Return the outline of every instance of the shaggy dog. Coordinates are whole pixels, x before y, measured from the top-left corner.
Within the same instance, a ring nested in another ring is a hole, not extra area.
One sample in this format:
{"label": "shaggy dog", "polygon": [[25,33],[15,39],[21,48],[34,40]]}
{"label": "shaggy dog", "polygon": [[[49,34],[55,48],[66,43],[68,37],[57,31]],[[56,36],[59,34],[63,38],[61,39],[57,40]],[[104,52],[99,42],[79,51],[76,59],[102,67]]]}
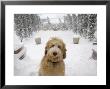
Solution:
{"label": "shaggy dog", "polygon": [[45,55],[42,60],[41,63],[39,71],[39,75],[42,76],[64,76],[65,74],[65,65],[63,60],[66,56],[66,50],[64,42],[60,39],[56,38],[52,38],[52,39],[48,41],[46,46],[45,49]]}

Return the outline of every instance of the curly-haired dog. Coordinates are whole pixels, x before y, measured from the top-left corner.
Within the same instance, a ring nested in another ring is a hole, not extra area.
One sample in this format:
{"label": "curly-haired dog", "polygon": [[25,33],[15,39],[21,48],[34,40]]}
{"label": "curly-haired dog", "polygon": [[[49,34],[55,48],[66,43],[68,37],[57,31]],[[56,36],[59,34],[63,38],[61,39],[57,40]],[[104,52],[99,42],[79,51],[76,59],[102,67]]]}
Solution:
{"label": "curly-haired dog", "polygon": [[45,49],[45,55],[42,60],[41,63],[39,73],[40,76],[64,76],[65,74],[65,65],[63,60],[66,56],[66,50],[64,42],[60,39],[56,38],[52,38],[52,39],[48,41],[46,46]]}

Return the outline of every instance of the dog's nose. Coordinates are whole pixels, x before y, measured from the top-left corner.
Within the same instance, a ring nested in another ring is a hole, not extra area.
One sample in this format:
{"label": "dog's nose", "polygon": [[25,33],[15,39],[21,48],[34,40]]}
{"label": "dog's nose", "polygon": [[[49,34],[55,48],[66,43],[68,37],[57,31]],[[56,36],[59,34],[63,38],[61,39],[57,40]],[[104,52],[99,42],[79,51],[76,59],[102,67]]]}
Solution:
{"label": "dog's nose", "polygon": [[57,52],[53,52],[53,55],[56,56],[57,54]]}

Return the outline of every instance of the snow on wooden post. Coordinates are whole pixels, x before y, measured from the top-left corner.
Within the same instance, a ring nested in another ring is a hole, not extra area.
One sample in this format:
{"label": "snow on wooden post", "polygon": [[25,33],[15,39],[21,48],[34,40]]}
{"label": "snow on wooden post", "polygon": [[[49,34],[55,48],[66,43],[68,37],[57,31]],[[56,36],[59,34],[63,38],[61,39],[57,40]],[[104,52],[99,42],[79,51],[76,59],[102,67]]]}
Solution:
{"label": "snow on wooden post", "polygon": [[91,58],[94,58],[92,59],[97,60],[97,51],[94,49],[91,50],[93,51],[92,54]]}
{"label": "snow on wooden post", "polygon": [[93,45],[97,45],[97,31],[95,31],[94,36],[95,37],[94,40]]}
{"label": "snow on wooden post", "polygon": [[41,38],[40,37],[36,37],[35,40],[36,44],[41,44]]}
{"label": "snow on wooden post", "polygon": [[79,44],[80,36],[78,35],[74,35],[73,40],[74,45],[75,44]]}
{"label": "snow on wooden post", "polygon": [[93,42],[93,45],[97,45],[97,42]]}

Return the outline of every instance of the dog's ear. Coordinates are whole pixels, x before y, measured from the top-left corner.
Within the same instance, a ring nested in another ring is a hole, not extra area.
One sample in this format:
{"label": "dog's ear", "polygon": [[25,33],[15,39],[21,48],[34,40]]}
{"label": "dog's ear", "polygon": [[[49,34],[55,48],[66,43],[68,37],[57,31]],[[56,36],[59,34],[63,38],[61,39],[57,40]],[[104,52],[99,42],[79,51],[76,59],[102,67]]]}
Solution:
{"label": "dog's ear", "polygon": [[66,57],[66,48],[63,53],[63,59],[67,58]]}
{"label": "dog's ear", "polygon": [[47,50],[45,48],[45,56],[47,54]]}
{"label": "dog's ear", "polygon": [[63,55],[63,59],[67,58],[66,57],[66,51],[67,51],[64,43]]}
{"label": "dog's ear", "polygon": [[47,45],[45,48],[45,56],[47,53]]}

